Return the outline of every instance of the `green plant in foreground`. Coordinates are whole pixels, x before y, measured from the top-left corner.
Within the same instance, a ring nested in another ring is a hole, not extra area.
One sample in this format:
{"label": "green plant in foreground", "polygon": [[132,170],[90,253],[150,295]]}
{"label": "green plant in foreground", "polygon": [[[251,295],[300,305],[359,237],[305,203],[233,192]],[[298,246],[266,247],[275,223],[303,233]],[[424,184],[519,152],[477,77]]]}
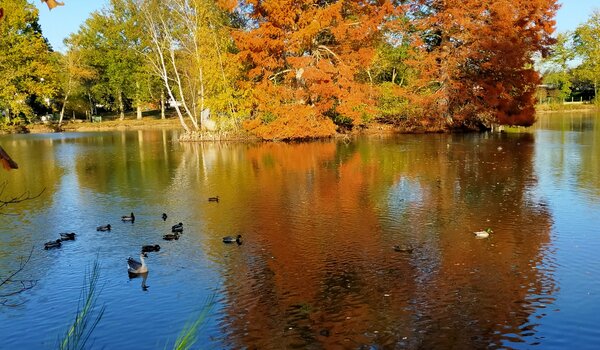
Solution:
{"label": "green plant in foreground", "polygon": [[93,315],[99,291],[97,286],[100,270],[98,259],[93,264],[91,271],[86,274],[79,300],[78,310],[74,321],[65,334],[59,344],[59,350],[84,349],[86,344],[95,328],[101,320],[105,310],[105,306],[102,306],[95,317]]}
{"label": "green plant in foreground", "polygon": [[197,336],[199,331],[204,324],[215,304],[214,300],[216,296],[213,294],[206,299],[202,308],[198,316],[194,322],[188,323],[178,336],[173,347],[174,350],[186,350],[191,348],[197,340]]}
{"label": "green plant in foreground", "polygon": [[[100,307],[95,317],[94,312],[99,291],[97,286],[100,270],[100,266],[97,260],[93,264],[91,271],[87,273],[84,282],[80,296],[78,310],[74,321],[58,344],[59,350],[85,349],[88,340],[104,314],[105,306]],[[215,295],[213,294],[205,300],[197,318],[192,322],[188,322],[185,327],[180,333],[173,346],[173,350],[187,350],[191,348],[197,340],[198,333],[208,317],[215,304]]]}

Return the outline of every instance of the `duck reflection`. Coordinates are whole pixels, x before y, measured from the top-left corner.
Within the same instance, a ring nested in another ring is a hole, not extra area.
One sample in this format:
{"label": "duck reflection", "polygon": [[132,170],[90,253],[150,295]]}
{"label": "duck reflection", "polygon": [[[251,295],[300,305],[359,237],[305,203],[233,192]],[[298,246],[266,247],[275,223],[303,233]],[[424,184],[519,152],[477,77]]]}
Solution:
{"label": "duck reflection", "polygon": [[141,281],[141,289],[144,291],[148,291],[149,286],[146,283],[148,275],[148,272],[141,273],[137,274],[129,272],[128,271],[128,275],[130,280],[139,278],[143,279]]}

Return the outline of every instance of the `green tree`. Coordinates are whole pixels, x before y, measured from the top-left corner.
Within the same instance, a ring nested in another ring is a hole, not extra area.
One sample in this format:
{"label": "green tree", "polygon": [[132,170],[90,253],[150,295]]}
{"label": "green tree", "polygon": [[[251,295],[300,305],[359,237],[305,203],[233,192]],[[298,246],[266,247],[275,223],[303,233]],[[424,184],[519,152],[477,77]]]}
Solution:
{"label": "green tree", "polygon": [[59,76],[60,88],[62,95],[59,119],[59,125],[61,125],[69,99],[74,95],[85,95],[84,85],[85,81],[93,79],[96,77],[95,71],[91,68],[86,66],[82,61],[82,56],[80,51],[76,48],[70,47],[65,55],[60,55],[60,60],[62,67]]}
{"label": "green tree", "polygon": [[578,27],[575,32],[574,39],[575,47],[577,55],[581,58],[582,64],[577,67],[576,72],[577,76],[585,80],[591,81],[594,86],[594,96],[597,96],[598,92],[598,84],[600,81],[600,10],[596,10],[586,22]]}
{"label": "green tree", "polygon": [[569,64],[575,57],[575,53],[572,40],[573,36],[572,34],[567,32],[568,33],[562,33],[557,36],[557,42],[553,45],[551,54],[542,60],[542,66],[543,82],[546,84],[551,85],[557,88],[559,93],[557,97],[561,104],[571,93],[572,79],[572,75],[570,71]]}
{"label": "green tree", "polygon": [[136,28],[134,15],[123,0],[111,0],[109,6],[102,11],[92,13],[77,33],[71,35],[67,41],[68,45],[81,53],[84,64],[94,69],[97,73],[97,77],[91,86],[91,93],[97,101],[118,111],[122,121],[127,103],[131,99],[139,110],[143,101],[148,94],[141,91],[146,85],[139,82],[144,74],[143,60],[136,45],[140,42],[140,30]]}
{"label": "green tree", "polygon": [[236,62],[230,54],[233,50],[233,43],[230,36],[226,12],[213,1],[205,0],[180,0],[150,1],[132,0],[141,16],[144,26],[144,32],[148,33],[149,45],[145,55],[157,75],[161,78],[170,100],[178,102],[175,106],[183,128],[187,131],[195,131],[207,126],[216,127],[213,120],[208,120],[208,111],[213,110],[218,115],[238,116],[241,110],[238,97],[239,93],[234,84],[238,70]]}
{"label": "green tree", "polygon": [[41,29],[38,23],[38,10],[32,4],[25,0],[16,0],[12,1],[0,0],[0,7],[4,9],[5,16],[0,24],[0,78],[0,106],[9,120],[13,117],[22,117],[29,119],[35,115],[34,106],[47,106],[46,102],[56,91],[55,77],[56,65],[52,58],[50,46],[42,35]]}

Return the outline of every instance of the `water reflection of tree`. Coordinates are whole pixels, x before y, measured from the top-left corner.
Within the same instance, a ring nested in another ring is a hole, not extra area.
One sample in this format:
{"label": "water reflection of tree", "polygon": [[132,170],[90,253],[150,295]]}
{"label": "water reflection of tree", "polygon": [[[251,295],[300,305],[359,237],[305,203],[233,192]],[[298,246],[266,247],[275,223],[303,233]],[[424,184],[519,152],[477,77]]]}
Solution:
{"label": "water reflection of tree", "polygon": [[78,160],[74,163],[80,186],[91,189],[100,194],[117,193],[124,198],[137,198],[138,193],[146,189],[160,189],[165,188],[170,184],[171,172],[179,162],[177,153],[169,150],[174,136],[172,132],[165,130],[160,131],[150,130],[114,132],[109,135],[91,135],[85,138],[79,138],[72,140],[83,145],[82,151],[77,154]]}
{"label": "water reflection of tree", "polygon": [[[553,167],[546,171],[551,175],[550,180],[558,186],[562,183],[577,186],[581,193],[591,196],[594,201],[600,196],[600,152],[600,124],[596,122],[599,115],[597,111],[587,112],[577,113],[573,112],[562,115],[541,115],[537,124],[537,128],[546,131],[542,135],[544,147],[540,152],[540,157],[550,158],[547,163]],[[552,151],[548,152],[550,146]]]}
{"label": "water reflection of tree", "polygon": [[[237,269],[225,272],[225,285],[231,301],[227,307],[233,346],[269,347],[275,346],[357,347],[363,344],[396,345],[412,347],[479,347],[508,341],[504,334],[513,333],[518,339],[535,309],[536,296],[551,297],[554,286],[551,274],[551,259],[545,249],[549,241],[550,217],[543,203],[536,203],[530,192],[536,180],[532,167],[533,139],[526,135],[505,140],[495,137],[430,135],[386,140],[372,139],[349,145],[332,143],[272,144],[250,147],[244,152],[252,174],[243,162],[230,168],[228,176],[244,178],[234,196],[253,208],[233,214],[240,226],[257,233],[239,260],[226,262]],[[491,240],[475,240],[470,233],[489,225],[497,232]],[[403,199],[394,191],[400,183],[417,194]],[[411,253],[396,253],[391,248],[397,242],[415,247]]]}

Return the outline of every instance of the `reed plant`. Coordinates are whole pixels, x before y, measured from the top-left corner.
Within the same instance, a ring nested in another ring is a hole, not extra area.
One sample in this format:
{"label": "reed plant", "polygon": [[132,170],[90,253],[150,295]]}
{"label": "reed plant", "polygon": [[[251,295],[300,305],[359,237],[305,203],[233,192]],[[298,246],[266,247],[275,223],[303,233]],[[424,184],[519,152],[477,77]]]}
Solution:
{"label": "reed plant", "polygon": [[184,328],[180,333],[177,338],[173,347],[174,350],[188,350],[194,345],[197,340],[198,334],[200,330],[205,323],[215,304],[215,296],[214,294],[206,298],[204,302],[202,307],[198,315],[194,321],[188,322]]}
{"label": "reed plant", "polygon": [[[61,350],[80,350],[85,349],[90,337],[102,318],[105,311],[105,305],[97,309],[96,305],[98,296],[100,292],[97,285],[100,273],[100,267],[97,258],[91,269],[84,278],[84,283],[81,291],[77,313],[73,322],[60,340],[57,347]],[[186,350],[191,349],[198,339],[198,334],[208,318],[215,304],[215,296],[214,294],[206,298],[197,317],[192,321],[187,323],[184,328],[179,334],[173,346],[173,350]]]}
{"label": "reed plant", "polygon": [[92,268],[86,273],[82,289],[80,295],[77,313],[73,322],[59,342],[58,347],[61,350],[77,350],[86,348],[86,344],[94,330],[102,318],[105,310],[104,305],[97,310],[96,306],[98,294],[101,293],[97,286],[100,273],[100,266],[97,258],[93,264]]}

